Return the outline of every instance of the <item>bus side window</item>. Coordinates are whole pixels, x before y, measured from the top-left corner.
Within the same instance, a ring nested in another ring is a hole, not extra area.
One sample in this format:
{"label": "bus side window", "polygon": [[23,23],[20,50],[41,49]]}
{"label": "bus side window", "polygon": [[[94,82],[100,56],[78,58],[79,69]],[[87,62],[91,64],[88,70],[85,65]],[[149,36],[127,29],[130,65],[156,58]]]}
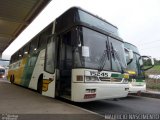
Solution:
{"label": "bus side window", "polygon": [[52,26],[50,26],[40,34],[39,45],[38,43],[38,48],[41,48],[39,49],[46,47],[48,36],[52,34]]}
{"label": "bus side window", "polygon": [[49,72],[50,73],[54,73],[55,65],[55,43],[56,37],[51,37],[48,42],[47,45],[46,51],[45,62],[45,71]]}
{"label": "bus side window", "polygon": [[39,37],[34,37],[31,42],[30,44],[30,48],[29,52],[32,53],[32,52],[37,50],[38,45]]}
{"label": "bus side window", "polygon": [[18,57],[18,52],[17,52],[13,55],[13,59],[12,63],[18,60],[19,56]]}
{"label": "bus side window", "polygon": [[18,53],[18,60],[22,58],[23,56],[23,48],[19,50]]}
{"label": "bus side window", "polygon": [[27,44],[24,48],[23,53],[24,51],[23,55],[24,53],[24,58],[28,53],[29,55],[29,45],[31,44]]}

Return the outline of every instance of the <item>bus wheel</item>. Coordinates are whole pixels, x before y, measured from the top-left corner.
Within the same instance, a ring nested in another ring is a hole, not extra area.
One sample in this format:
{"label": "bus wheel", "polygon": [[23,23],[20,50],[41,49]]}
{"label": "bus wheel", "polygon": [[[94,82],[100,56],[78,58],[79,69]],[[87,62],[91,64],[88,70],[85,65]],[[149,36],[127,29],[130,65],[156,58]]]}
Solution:
{"label": "bus wheel", "polygon": [[38,78],[37,91],[38,93],[42,94],[42,90],[43,82],[43,75],[40,75],[39,80]]}

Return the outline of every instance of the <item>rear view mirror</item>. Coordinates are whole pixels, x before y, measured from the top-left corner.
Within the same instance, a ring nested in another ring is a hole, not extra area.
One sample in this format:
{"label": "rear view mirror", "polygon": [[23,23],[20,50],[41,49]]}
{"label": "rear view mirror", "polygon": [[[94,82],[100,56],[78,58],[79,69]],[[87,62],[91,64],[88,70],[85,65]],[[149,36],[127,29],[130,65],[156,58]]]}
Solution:
{"label": "rear view mirror", "polygon": [[148,56],[143,56],[139,57],[139,63],[142,70],[146,70],[151,69],[154,65],[154,59],[152,57]]}
{"label": "rear view mirror", "polygon": [[133,51],[131,50],[129,50],[129,59],[132,60],[133,58]]}
{"label": "rear view mirror", "polygon": [[151,57],[151,63],[153,67],[154,65],[154,60],[151,56],[150,59]]}

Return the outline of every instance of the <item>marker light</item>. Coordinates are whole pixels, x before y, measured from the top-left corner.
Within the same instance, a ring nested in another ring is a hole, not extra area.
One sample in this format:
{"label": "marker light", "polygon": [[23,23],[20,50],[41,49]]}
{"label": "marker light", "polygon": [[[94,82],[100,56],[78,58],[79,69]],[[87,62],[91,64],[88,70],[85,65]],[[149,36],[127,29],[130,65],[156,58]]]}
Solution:
{"label": "marker light", "polygon": [[137,73],[134,71],[126,71],[131,75],[135,75]]}
{"label": "marker light", "polygon": [[83,81],[83,76],[81,75],[77,75],[77,81]]}

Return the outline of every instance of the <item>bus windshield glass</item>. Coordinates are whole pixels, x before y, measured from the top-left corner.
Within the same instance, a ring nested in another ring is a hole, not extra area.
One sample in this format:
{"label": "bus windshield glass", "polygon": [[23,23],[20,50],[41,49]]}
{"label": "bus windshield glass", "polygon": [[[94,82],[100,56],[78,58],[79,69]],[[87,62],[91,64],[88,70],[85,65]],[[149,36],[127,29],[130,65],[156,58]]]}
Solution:
{"label": "bus windshield glass", "polygon": [[81,10],[79,10],[79,13],[80,21],[88,24],[92,26],[94,26],[108,32],[113,34],[118,35],[118,31],[117,27],[114,26],[109,23],[107,23],[107,22],[100,19]]}
{"label": "bus windshield glass", "polygon": [[5,72],[5,70],[4,69],[0,69],[0,74],[4,74]]}
{"label": "bus windshield glass", "polygon": [[139,60],[140,56],[139,52],[136,46],[133,45],[128,43],[124,43],[124,46],[128,49],[132,50],[134,54],[132,62],[127,66],[127,70],[131,71],[135,71],[137,73],[135,74],[139,76],[140,75],[144,76],[142,74],[142,70],[140,68]]}
{"label": "bus windshield glass", "polygon": [[[79,51],[79,58],[76,53],[75,55],[75,59],[76,67],[83,67],[93,69],[99,69],[99,68],[102,63],[104,64],[103,69],[104,70],[109,70],[121,72],[122,70],[126,68],[126,63],[124,54],[123,42],[119,41],[100,33],[84,27],[81,27],[80,32],[80,36],[79,38],[81,42],[81,47],[78,47]],[[114,52],[109,49],[109,48],[111,45],[112,44],[114,51]],[[112,54],[110,53],[113,52]]]}

